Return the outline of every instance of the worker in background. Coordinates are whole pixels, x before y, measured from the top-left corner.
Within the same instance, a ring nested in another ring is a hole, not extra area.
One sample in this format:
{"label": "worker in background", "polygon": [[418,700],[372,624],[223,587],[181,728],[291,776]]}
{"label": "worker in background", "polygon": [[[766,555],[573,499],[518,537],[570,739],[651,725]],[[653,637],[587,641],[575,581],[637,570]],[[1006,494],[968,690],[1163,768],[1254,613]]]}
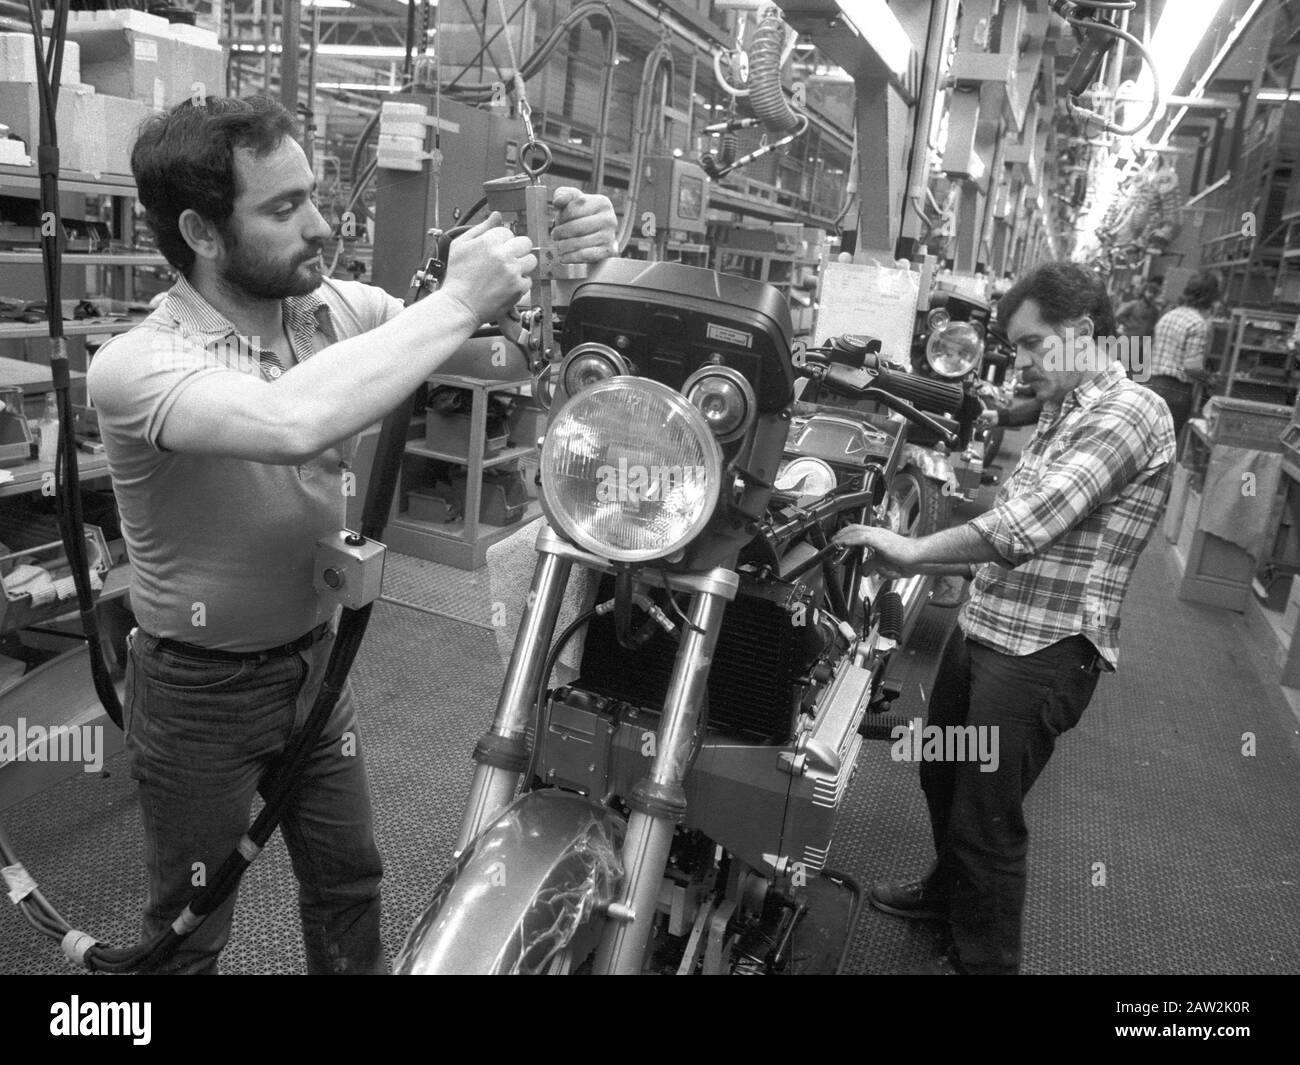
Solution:
{"label": "worker in background", "polygon": [[1152,278],[1144,283],[1137,298],[1122,303],[1115,315],[1116,321],[1125,336],[1134,337],[1151,337],[1162,310],[1160,299],[1163,288],[1163,278]]}
{"label": "worker in background", "polygon": [[1181,305],[1165,313],[1156,324],[1151,354],[1148,387],[1165,401],[1173,418],[1176,437],[1181,437],[1183,426],[1190,417],[1195,381],[1207,377],[1205,361],[1209,351],[1210,337],[1209,321],[1219,298],[1220,285],[1215,274],[1204,272],[1192,276],[1184,287]]}
{"label": "worker in background", "polygon": [[[355,436],[404,401],[481,326],[516,307],[537,264],[529,236],[515,236],[494,213],[452,243],[445,283],[409,309],[378,287],[326,278],[322,255],[333,230],[316,208],[315,182],[288,112],[272,99],[210,99],[198,106],[187,103],[145,122],[131,156],[139,197],[162,252],[181,277],[145,322],[101,348],[89,376],[133,570],[131,601],[138,623],[129,640],[124,738],[141,805],[150,890],[143,932],[150,938],[178,915],[195,889],[197,869],[213,874],[247,830],[253,797],[271,782],[317,694],[333,640],[330,611],[312,588],[315,541],[343,527]],[[386,962],[380,939],[380,857],[375,844],[361,735],[346,687],[287,805],[281,826],[297,877],[308,970],[313,973],[384,972]],[[553,193],[558,216],[552,235],[563,262],[591,262],[614,253],[615,216],[608,199],[564,188]],[[166,971],[215,973],[235,902],[233,895],[188,937]]]}
{"label": "worker in background", "polygon": [[905,917],[948,920],[953,948],[923,971],[940,973],[1013,974],[1019,972],[1028,839],[1022,800],[1047,763],[1060,736],[1076,725],[1092,697],[1100,673],[1117,667],[1121,604],[1139,557],[1166,502],[1175,440],[1169,412],[1149,391],[1127,378],[1121,361],[1099,359],[1097,338],[1114,336],[1114,315],[1102,281],[1077,263],[1049,263],[1024,276],[999,302],[998,314],[1017,353],[1016,365],[1044,408],[1035,433],[990,510],[966,524],[917,539],[855,524],[836,535],[838,545],[870,548],[869,564],[886,576],[969,573],[972,593],[946,646],[929,705],[928,726],[984,729],[998,756],[994,771],[975,761],[924,761],[920,770],[938,859],[926,877],[907,883],[876,883],[868,898],[879,910]]}

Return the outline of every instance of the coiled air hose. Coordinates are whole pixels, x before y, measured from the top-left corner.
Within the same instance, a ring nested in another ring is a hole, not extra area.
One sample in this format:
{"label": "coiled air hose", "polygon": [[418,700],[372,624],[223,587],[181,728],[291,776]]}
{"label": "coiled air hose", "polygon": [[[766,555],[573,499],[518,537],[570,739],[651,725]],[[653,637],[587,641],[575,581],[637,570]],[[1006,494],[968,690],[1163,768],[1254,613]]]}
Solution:
{"label": "coiled air hose", "polygon": [[785,134],[798,129],[801,123],[799,118],[789,105],[782,87],[780,69],[786,27],[774,9],[769,8],[763,16],[755,33],[749,49],[751,71],[749,100],[755,114],[769,131],[775,134]]}

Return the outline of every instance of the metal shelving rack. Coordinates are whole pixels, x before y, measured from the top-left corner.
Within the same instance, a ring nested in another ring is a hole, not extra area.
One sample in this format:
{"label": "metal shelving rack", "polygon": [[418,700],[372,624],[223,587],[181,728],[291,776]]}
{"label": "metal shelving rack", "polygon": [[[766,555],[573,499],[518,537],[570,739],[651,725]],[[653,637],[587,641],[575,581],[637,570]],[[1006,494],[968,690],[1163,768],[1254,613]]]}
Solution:
{"label": "metal shelving rack", "polygon": [[[1223,395],[1275,403],[1290,407],[1295,401],[1297,388],[1300,383],[1300,370],[1297,366],[1297,353],[1287,345],[1296,321],[1296,313],[1273,312],[1246,308],[1232,310],[1228,333],[1229,351],[1224,376]],[[1238,385],[1250,386],[1243,391]]]}
{"label": "metal shelving rack", "polygon": [[[137,192],[131,177],[110,175],[99,177],[74,171],[62,170],[59,179],[60,193],[113,197],[114,228],[118,233],[129,234],[132,226],[130,204]],[[166,260],[161,254],[127,249],[113,252],[64,252],[63,263],[65,270],[96,267],[121,269],[120,295],[129,301],[133,291],[130,272],[133,268],[166,266]],[[36,194],[41,186],[35,167],[21,167],[0,164],[0,191]],[[139,319],[124,320],[116,317],[109,320],[64,321],[64,335],[71,337],[121,333],[133,327]],[[0,322],[0,340],[35,339],[48,335],[48,323]],[[0,250],[0,266],[39,267],[43,264],[40,251]]]}
{"label": "metal shelving rack", "polygon": [[405,448],[407,456],[419,460],[439,461],[466,467],[467,481],[464,515],[460,520],[444,523],[423,521],[413,518],[401,505],[410,484],[409,471],[405,469],[386,532],[386,546],[401,553],[467,570],[477,569],[486,564],[486,552],[491,545],[507,537],[542,513],[536,500],[530,500],[521,518],[508,526],[493,526],[480,521],[484,471],[531,456],[537,449],[531,445],[511,447],[489,454],[484,453],[490,395],[499,392],[515,392],[531,383],[531,379],[513,380],[488,379],[440,373],[428,379],[431,385],[449,385],[470,390],[472,398],[468,454],[462,454],[428,446],[423,438],[408,441]]}
{"label": "metal shelving rack", "polygon": [[[63,169],[59,179],[61,193],[112,197],[116,232],[130,233],[131,203],[137,191],[131,177],[109,175],[101,177]],[[64,269],[101,268],[122,270],[121,294],[131,294],[130,271],[134,268],[167,265],[163,255],[126,250],[109,252],[66,252],[63,259]],[[0,632],[77,617],[77,602],[64,600],[35,607],[26,598],[3,603]],[[40,491],[52,471],[52,464],[33,459],[9,470],[13,478],[0,483],[0,501]],[[0,190],[7,194],[36,195],[41,183],[35,167],[23,167],[0,164]],[[65,320],[62,330],[67,337],[114,334],[131,329],[139,320]],[[49,336],[49,323],[45,321],[32,323],[0,322],[0,340],[33,340]],[[124,596],[131,568],[124,558],[110,570],[111,578],[97,597],[97,603]],[[104,455],[77,454],[82,483],[107,480],[109,473]],[[0,250],[0,267],[39,268],[44,264],[39,251]],[[50,384],[35,383],[42,370],[41,364],[2,360],[12,370],[32,369],[32,377],[24,376],[21,386],[28,396],[49,390]],[[120,540],[108,545],[114,558],[124,555]],[[74,383],[84,380],[84,373],[72,370]]]}

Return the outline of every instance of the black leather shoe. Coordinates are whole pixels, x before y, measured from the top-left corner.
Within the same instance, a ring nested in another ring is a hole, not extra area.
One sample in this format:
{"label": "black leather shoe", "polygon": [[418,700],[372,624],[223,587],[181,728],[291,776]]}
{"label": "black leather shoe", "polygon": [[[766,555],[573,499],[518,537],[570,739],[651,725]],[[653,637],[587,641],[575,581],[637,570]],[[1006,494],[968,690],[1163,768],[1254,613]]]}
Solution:
{"label": "black leather shoe", "polygon": [[947,900],[937,899],[926,893],[926,879],[909,882],[877,882],[868,890],[868,898],[871,905],[877,909],[893,915],[916,920],[947,920]]}

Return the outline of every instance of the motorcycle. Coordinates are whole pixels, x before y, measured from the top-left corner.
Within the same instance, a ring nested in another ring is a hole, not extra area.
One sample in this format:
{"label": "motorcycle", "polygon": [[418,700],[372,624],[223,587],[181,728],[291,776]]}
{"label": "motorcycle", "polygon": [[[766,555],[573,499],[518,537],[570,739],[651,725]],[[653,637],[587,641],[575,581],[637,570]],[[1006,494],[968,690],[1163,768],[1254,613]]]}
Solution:
{"label": "motorcycle", "polygon": [[[988,408],[1009,406],[1013,381],[1014,352],[1002,327],[994,320],[990,303],[957,293],[940,280],[931,293],[926,310],[920,315],[910,354],[911,370],[920,376],[962,383],[968,397]],[[1004,431],[1000,426],[977,426],[969,438],[963,440],[961,460],[955,463],[955,483],[966,497],[971,499],[981,483],[993,483],[987,467],[993,463],[1002,447]],[[934,443],[922,437],[916,440],[917,447]]]}
{"label": "motorcycle", "polygon": [[[834,826],[874,711],[886,704],[879,678],[924,595],[924,578],[890,582],[864,574],[861,552],[837,549],[832,537],[842,524],[890,521],[890,480],[899,472],[913,425],[954,444],[969,426],[918,410],[953,411],[962,390],[888,367],[853,337],[794,365],[790,314],[779,292],[767,284],[672,263],[612,259],[576,286],[563,322],[552,401],[539,462],[544,515],[533,578],[492,725],[474,748],[476,766],[452,864],[396,959],[398,973],[794,974],[838,971],[843,965],[861,900],[856,883],[826,866]],[[562,598],[574,570],[600,576],[595,603],[555,636]],[[551,679],[561,653],[581,635],[578,677],[560,685]],[[832,393],[853,402],[835,407],[811,400]]]}

